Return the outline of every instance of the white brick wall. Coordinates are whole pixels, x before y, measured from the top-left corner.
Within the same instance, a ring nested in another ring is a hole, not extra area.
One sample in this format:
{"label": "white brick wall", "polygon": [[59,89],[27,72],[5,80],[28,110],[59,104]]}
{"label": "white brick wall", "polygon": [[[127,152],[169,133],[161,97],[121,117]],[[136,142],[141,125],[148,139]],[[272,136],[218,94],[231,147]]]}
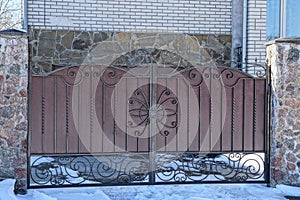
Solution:
{"label": "white brick wall", "polygon": [[28,22],[33,28],[50,29],[65,29],[95,31],[112,31],[116,32],[123,31],[143,31],[168,32],[214,34],[231,34],[231,0],[139,0],[44,0],[28,0]]}
{"label": "white brick wall", "polygon": [[248,29],[247,36],[248,34],[247,51],[247,60],[250,62],[254,62],[256,58],[258,63],[263,63],[265,62],[266,50],[266,46],[265,48],[264,44],[266,41],[266,0],[248,0]]}

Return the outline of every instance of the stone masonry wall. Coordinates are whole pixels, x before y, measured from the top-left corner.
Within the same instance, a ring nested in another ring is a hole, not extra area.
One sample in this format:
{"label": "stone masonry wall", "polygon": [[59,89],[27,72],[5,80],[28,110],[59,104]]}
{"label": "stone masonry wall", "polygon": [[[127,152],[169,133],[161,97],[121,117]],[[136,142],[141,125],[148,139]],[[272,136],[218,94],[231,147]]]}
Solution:
{"label": "stone masonry wall", "polygon": [[267,48],[267,60],[268,64],[271,68],[272,84],[272,102],[271,139],[271,183],[274,187],[277,184],[284,184],[300,186],[300,62],[299,58],[300,46],[300,40],[289,40],[279,39],[270,43]]}
{"label": "stone masonry wall", "polygon": [[26,181],[27,147],[27,95],[28,73],[28,41],[26,36],[23,36],[11,34],[0,34],[0,179],[5,178],[17,178],[16,187],[19,190],[18,193],[22,193],[22,189],[26,188]]}
{"label": "stone masonry wall", "polygon": [[230,65],[225,61],[212,61],[215,59],[230,60],[231,42],[231,35],[197,35],[177,34],[155,33],[136,33],[114,32],[98,32],[76,31],[71,31],[67,30],[61,31],[35,30],[31,30],[30,35],[30,40],[29,45],[32,68],[35,73],[47,73],[60,67],[84,64],[96,64],[109,65],[120,56],[137,49],[149,48],[154,49],[167,50],[180,56],[194,65]]}

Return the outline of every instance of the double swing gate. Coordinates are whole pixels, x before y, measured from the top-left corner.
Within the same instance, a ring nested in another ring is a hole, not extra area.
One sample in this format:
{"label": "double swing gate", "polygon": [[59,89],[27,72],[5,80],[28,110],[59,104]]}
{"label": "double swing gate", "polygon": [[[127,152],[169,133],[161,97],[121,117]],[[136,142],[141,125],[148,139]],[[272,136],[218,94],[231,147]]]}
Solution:
{"label": "double swing gate", "polygon": [[262,68],[254,70],[252,75],[236,69],[225,67],[195,67],[179,57],[176,65],[166,61],[166,52],[158,52],[138,50],[121,57],[109,66],[88,65],[65,67],[44,75],[32,74],[30,85],[30,130],[28,160],[28,188],[85,185],[111,185],[222,182],[268,182],[268,100],[266,70]]}

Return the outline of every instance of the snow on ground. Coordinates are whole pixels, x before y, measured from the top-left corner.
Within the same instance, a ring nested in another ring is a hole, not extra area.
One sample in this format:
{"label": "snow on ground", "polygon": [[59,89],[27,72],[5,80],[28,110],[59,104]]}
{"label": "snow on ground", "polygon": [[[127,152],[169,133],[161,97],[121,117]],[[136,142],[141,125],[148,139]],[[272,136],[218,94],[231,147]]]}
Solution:
{"label": "snow on ground", "polygon": [[0,182],[0,200],[150,200],[217,200],[215,199],[224,200],[235,200],[233,199],[242,200],[285,200],[284,196],[300,196],[300,188],[280,185],[276,188],[269,188],[262,184],[204,184],[182,185],[166,185],[144,186],[111,187],[82,187],[72,188],[50,189],[35,189],[28,190],[28,194],[23,196],[13,194],[13,187],[15,180],[10,179]]}

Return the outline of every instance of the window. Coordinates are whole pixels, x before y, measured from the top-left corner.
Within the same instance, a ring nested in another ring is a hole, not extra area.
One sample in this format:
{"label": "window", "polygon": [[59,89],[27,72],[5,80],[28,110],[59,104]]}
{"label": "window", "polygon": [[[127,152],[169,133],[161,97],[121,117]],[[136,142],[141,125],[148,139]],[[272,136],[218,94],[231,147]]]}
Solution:
{"label": "window", "polygon": [[270,40],[281,37],[290,38],[295,38],[300,37],[300,20],[298,20],[298,12],[300,8],[300,1],[298,0],[267,0],[267,40]]}
{"label": "window", "polygon": [[286,19],[284,24],[284,21],[283,23],[283,36],[286,37],[293,38],[300,37],[300,22],[299,17],[300,1],[298,0],[284,0],[286,1],[284,6],[285,8],[285,12],[281,13],[284,15],[282,19]]}

